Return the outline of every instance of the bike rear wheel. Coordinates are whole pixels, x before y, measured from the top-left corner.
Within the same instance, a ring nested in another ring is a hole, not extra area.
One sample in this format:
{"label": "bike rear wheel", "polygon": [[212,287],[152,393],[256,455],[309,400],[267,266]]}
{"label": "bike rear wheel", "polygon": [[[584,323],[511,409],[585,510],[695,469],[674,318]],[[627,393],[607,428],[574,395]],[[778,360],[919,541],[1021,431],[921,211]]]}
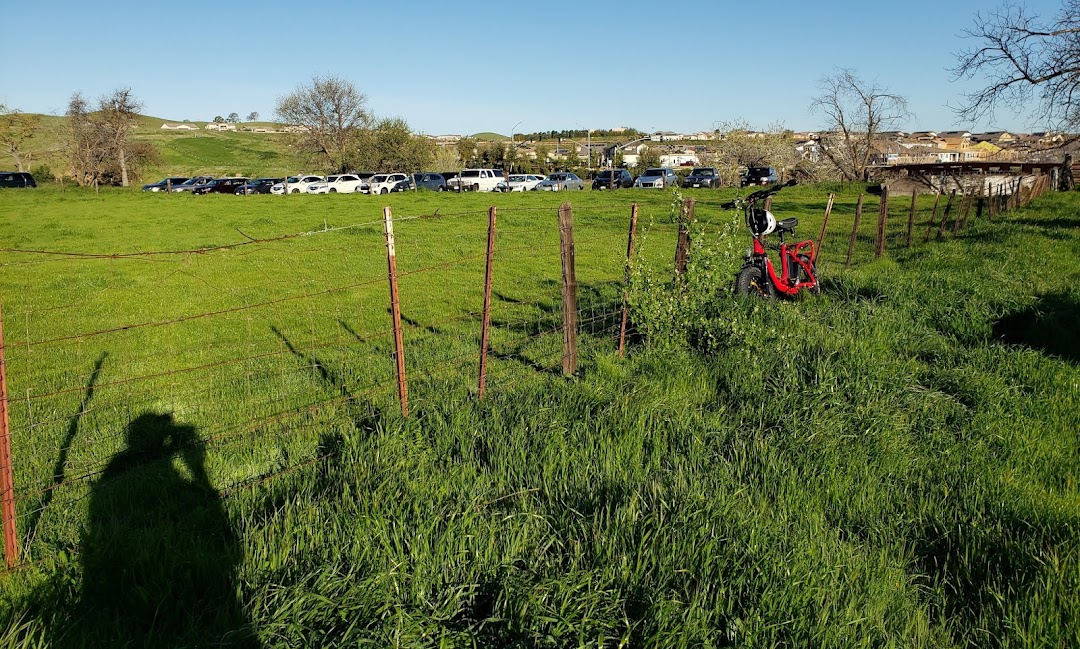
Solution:
{"label": "bike rear wheel", "polygon": [[[814,279],[818,281],[818,272],[815,264],[808,255],[801,254],[797,256],[801,261],[807,264],[811,269]],[[798,277],[799,282],[805,282],[810,281],[810,277],[800,265]],[[815,283],[814,287],[809,287],[804,290],[806,290],[813,295],[817,295],[821,293],[820,283]]]}

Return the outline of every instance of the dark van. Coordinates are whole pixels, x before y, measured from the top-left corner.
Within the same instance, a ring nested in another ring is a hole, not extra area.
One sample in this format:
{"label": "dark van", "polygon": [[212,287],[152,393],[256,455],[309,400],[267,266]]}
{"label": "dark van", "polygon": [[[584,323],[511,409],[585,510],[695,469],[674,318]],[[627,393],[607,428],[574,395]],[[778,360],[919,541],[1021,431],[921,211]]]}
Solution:
{"label": "dark van", "polygon": [[12,172],[2,171],[0,174],[0,187],[15,187],[19,188],[28,187],[36,187],[36,183],[31,174],[24,172]]}

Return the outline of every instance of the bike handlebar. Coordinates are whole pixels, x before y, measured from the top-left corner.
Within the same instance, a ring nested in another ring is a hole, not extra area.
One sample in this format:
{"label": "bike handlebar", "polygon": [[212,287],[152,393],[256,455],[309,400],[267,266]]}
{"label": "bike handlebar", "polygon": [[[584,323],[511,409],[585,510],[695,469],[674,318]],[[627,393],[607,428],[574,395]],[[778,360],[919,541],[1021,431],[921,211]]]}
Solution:
{"label": "bike handlebar", "polygon": [[758,201],[781,191],[785,187],[797,185],[796,179],[792,178],[788,182],[781,184],[777,184],[767,189],[755,191],[744,198],[737,198],[729,202],[721,204],[721,209],[734,209],[742,205],[752,205]]}

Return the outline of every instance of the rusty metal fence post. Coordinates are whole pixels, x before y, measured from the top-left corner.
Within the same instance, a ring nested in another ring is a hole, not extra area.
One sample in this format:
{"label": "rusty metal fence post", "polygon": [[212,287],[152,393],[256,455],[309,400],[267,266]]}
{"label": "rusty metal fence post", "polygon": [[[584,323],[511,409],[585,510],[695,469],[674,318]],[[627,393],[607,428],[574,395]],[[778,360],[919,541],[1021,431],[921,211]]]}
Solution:
{"label": "rusty metal fence post", "polygon": [[935,196],[935,199],[931,216],[931,218],[928,222],[924,238],[924,243],[928,242],[936,220],[941,194],[940,190]]}
{"label": "rusty metal fence post", "polygon": [[618,355],[620,359],[624,357],[625,338],[628,321],[628,309],[629,287],[631,279],[632,264],[638,215],[638,204],[634,202],[631,206],[631,213],[627,249],[627,254],[624,275],[624,283],[621,320],[618,344]]}
{"label": "rusty metal fence post", "polygon": [[845,268],[850,267],[854,251],[860,221],[862,213],[864,196],[860,194],[857,201],[856,210],[848,247],[845,263]]}
{"label": "rusty metal fence post", "polygon": [[912,238],[916,212],[917,190],[913,189],[908,221],[907,225],[905,241],[905,247],[910,248],[912,244]]}
{"label": "rusty metal fence post", "polygon": [[484,288],[480,360],[478,394],[478,398],[482,400],[485,394],[491,313],[491,302],[493,278],[493,263],[497,209],[492,205],[489,209],[489,218]]}
{"label": "rusty metal fence post", "polygon": [[952,211],[953,204],[956,193],[956,189],[951,190],[951,191],[942,215],[941,221],[940,221],[936,237],[938,239],[943,238],[946,224]]}
{"label": "rusty metal fence post", "polygon": [[886,249],[887,220],[888,218],[888,200],[889,196],[887,186],[882,186],[882,192],[879,204],[879,210],[877,226],[875,258],[880,258],[884,253]]}
{"label": "rusty metal fence post", "polygon": [[576,372],[577,364],[577,351],[576,338],[577,316],[574,239],[573,234],[573,212],[570,202],[564,202],[559,209],[559,226],[561,250],[562,280],[563,349],[562,361],[563,375],[570,376]]}
{"label": "rusty metal fence post", "polygon": [[3,335],[2,311],[0,311],[0,515],[2,522],[6,565],[10,568],[15,566],[19,557],[19,548],[15,507],[15,498],[8,403],[8,393],[6,375],[5,346]]}
{"label": "rusty metal fence post", "polygon": [[814,251],[812,262],[815,262],[820,252],[826,232],[827,225],[833,208],[835,198],[835,194],[830,193],[827,201],[822,224]]}
{"label": "rusty metal fence post", "polygon": [[392,317],[394,332],[394,339],[398,392],[402,416],[407,418],[409,413],[402,322],[400,308],[393,225],[392,209],[387,205],[383,210],[384,216],[384,228],[386,240]]}

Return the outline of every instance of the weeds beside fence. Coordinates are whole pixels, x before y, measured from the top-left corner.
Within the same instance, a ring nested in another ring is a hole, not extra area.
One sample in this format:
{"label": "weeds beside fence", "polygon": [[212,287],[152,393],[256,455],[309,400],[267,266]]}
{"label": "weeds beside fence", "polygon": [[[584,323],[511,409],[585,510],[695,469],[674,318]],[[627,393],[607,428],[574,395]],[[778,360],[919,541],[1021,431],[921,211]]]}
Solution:
{"label": "weeds beside fence", "polygon": [[[626,306],[635,271],[653,276],[655,285],[677,294],[695,268],[695,252],[707,253],[698,223],[731,223],[712,201],[678,200],[675,232],[646,242],[637,236],[638,205],[626,205],[626,227],[614,235],[564,204],[558,210],[521,208],[395,216],[387,207],[380,220],[183,250],[106,253],[8,249],[3,271],[24,290],[6,294],[0,334],[0,490],[8,567],[80,546],[81,522],[95,507],[96,484],[143,472],[148,481],[167,473],[225,497],[333,456],[334,449],[322,442],[332,433],[377,425],[383,417],[408,417],[410,400],[439,400],[443,377],[452,377],[477,398],[539,375],[574,375],[588,354],[622,354],[635,323]],[[954,236],[979,219],[991,219],[1040,195],[1050,187],[1039,177],[1034,183],[997,187],[980,195],[951,196],[928,212],[882,192],[873,236],[863,222],[864,196],[854,206],[837,204],[831,195],[822,204],[819,261],[825,272],[871,259],[930,239]]]}

